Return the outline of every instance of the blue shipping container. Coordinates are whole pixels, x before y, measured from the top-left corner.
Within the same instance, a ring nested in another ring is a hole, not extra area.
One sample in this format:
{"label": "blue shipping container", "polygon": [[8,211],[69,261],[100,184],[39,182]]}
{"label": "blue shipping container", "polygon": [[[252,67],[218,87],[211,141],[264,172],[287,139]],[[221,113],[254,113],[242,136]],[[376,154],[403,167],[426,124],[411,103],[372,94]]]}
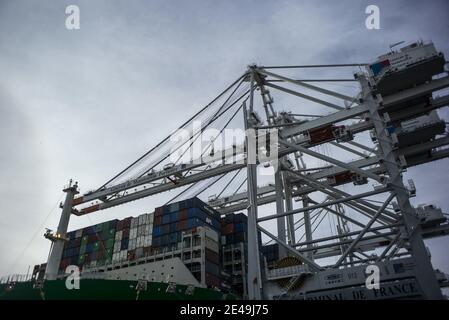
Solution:
{"label": "blue shipping container", "polygon": [[166,225],[162,225],[161,228],[161,235],[167,234],[171,231],[170,230],[169,224],[164,224]]}
{"label": "blue shipping container", "polygon": [[166,224],[170,223],[170,215],[168,214],[164,214],[162,217],[162,224]]}
{"label": "blue shipping container", "polygon": [[247,229],[247,225],[244,223],[235,223],[234,226],[234,232],[245,232]]}
{"label": "blue shipping container", "polygon": [[87,253],[91,253],[93,250],[93,245],[92,243],[88,243],[86,246],[86,248],[85,252]]}
{"label": "blue shipping container", "polygon": [[157,236],[157,237],[161,235],[161,227],[159,226],[154,226],[153,229],[153,236]]}
{"label": "blue shipping container", "polygon": [[128,249],[129,239],[129,238],[125,239],[122,239],[121,242],[121,250],[125,250]]}
{"label": "blue shipping container", "polygon": [[206,261],[205,265],[206,273],[215,274],[213,275],[218,275],[220,274],[219,270],[219,266],[210,261]]}
{"label": "blue shipping container", "polygon": [[169,236],[169,243],[177,243],[178,241],[178,233],[176,232],[172,233],[170,233]]}
{"label": "blue shipping container", "polygon": [[152,242],[152,246],[155,247],[159,247],[161,244],[161,238],[159,237],[155,237],[153,234]]}

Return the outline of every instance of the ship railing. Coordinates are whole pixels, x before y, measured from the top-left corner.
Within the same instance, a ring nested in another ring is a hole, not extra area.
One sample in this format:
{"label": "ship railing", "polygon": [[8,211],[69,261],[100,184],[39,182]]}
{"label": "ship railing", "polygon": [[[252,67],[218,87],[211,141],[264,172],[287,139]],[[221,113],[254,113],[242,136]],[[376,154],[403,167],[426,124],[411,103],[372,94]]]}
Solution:
{"label": "ship railing", "polygon": [[[95,266],[85,267],[83,270],[83,278],[89,275],[101,277],[104,277],[104,273],[102,272],[110,268],[113,269],[118,269],[132,265],[139,264],[145,262],[151,262],[159,258],[163,260],[169,259],[174,257],[178,254],[180,254],[185,250],[189,251],[191,249],[196,250],[201,249],[201,245],[195,245],[191,247],[184,247],[182,245],[171,248],[165,248],[161,251],[150,254],[147,254],[134,260],[113,261],[109,264],[101,266]],[[193,256],[190,260],[196,259]]]}
{"label": "ship railing", "polygon": [[31,280],[32,276],[31,274],[14,274],[10,275],[4,276],[0,278],[0,284],[6,284],[16,282],[27,282]]}
{"label": "ship railing", "polygon": [[283,278],[297,276],[304,274],[309,274],[311,273],[309,267],[306,265],[297,265],[293,266],[290,266],[281,268],[277,268],[269,270],[268,271],[267,278],[270,280],[282,279]]}

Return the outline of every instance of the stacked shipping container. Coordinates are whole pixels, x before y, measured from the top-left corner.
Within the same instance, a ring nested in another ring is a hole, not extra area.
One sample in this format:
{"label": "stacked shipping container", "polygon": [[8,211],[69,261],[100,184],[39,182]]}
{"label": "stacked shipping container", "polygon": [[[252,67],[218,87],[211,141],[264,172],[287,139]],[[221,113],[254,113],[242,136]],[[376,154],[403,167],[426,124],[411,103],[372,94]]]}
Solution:
{"label": "stacked shipping container", "polygon": [[146,256],[181,249],[181,259],[200,282],[209,286],[220,287],[221,283],[220,246],[220,214],[197,198],[193,198],[157,208],[154,213],[144,214],[137,217],[130,217],[123,220],[114,220],[77,230],[68,233],[69,240],[65,245],[60,266],[60,273],[63,273],[68,265],[76,265],[84,269],[99,267],[113,263],[120,264],[133,261]]}
{"label": "stacked shipping container", "polygon": [[[155,252],[160,252],[166,250],[182,250],[183,254],[182,259],[186,265],[198,281],[202,282],[202,275],[204,272],[206,286],[221,287],[221,272],[219,256],[219,252],[220,214],[199,199],[195,198],[189,199],[157,208],[154,215],[154,221],[152,247]],[[196,227],[205,227],[206,234],[202,237],[196,234]]]}
{"label": "stacked shipping container", "polygon": [[229,214],[221,219],[221,245],[222,243],[221,254],[223,268],[228,276],[227,280],[231,289],[231,291],[243,297],[246,293],[247,256],[247,216],[242,213],[236,214]]}
{"label": "stacked shipping container", "polygon": [[66,235],[68,239],[65,243],[60,264],[60,272],[64,272],[65,268],[69,265],[76,265],[80,267],[87,266],[91,267],[95,266],[99,266],[111,263],[112,259],[115,233],[116,233],[117,220],[112,220],[103,223],[70,232]]}
{"label": "stacked shipping container", "polygon": [[236,243],[247,242],[247,217],[242,212],[237,214],[229,214],[225,216],[225,217],[221,219],[221,232],[222,236],[221,241],[222,245],[234,244]]}
{"label": "stacked shipping container", "polygon": [[[230,275],[230,284],[233,291],[244,295],[247,269],[247,217],[243,213],[226,215],[222,220],[219,213],[197,198],[193,198],[157,208],[154,213],[144,214],[137,217],[130,217],[123,220],[114,220],[77,230],[68,233],[69,240],[65,245],[59,272],[63,272],[68,265],[77,265],[82,268],[99,267],[113,263],[118,264],[134,261],[142,257],[163,254],[167,252],[175,252],[198,280],[208,286],[221,287],[223,282],[222,268]],[[262,247],[262,251],[269,261],[275,261],[278,257],[277,246]]]}
{"label": "stacked shipping container", "polygon": [[219,231],[220,227],[219,218],[219,213],[214,210],[199,199],[197,198],[193,198],[156,208],[154,215],[153,240],[153,248],[175,248],[177,243],[181,242],[182,236],[182,232],[201,226],[209,226],[214,230]]}
{"label": "stacked shipping container", "polygon": [[112,260],[114,263],[128,261],[132,261],[151,254],[152,236],[154,213],[144,214],[137,217],[129,218],[118,222],[117,231],[115,235],[114,252]]}

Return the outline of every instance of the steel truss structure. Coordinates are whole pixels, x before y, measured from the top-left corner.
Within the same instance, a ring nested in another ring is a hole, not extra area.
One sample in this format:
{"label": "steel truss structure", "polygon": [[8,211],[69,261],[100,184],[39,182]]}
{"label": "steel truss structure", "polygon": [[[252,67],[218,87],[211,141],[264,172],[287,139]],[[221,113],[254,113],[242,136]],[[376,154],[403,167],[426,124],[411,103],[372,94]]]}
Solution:
{"label": "steel truss structure", "polygon": [[[220,194],[210,199],[209,204],[223,214],[246,210],[248,215],[248,261],[247,290],[249,299],[327,299],[402,298],[407,297],[433,299],[442,299],[441,287],[447,285],[447,278],[433,269],[424,239],[445,235],[449,232],[449,224],[444,214],[435,207],[414,208],[409,201],[416,193],[413,182],[404,185],[403,173],[408,168],[447,157],[449,140],[445,132],[446,123],[440,120],[427,127],[417,128],[419,134],[395,130],[399,123],[422,116],[449,105],[449,94],[437,97],[433,94],[449,86],[449,77],[446,71],[437,73],[429,69],[424,81],[417,79],[415,84],[383,95],[377,81],[366,64],[291,66],[249,66],[248,70],[199,113],[221,101],[200,131],[190,137],[190,147],[201,132],[219,119],[227,117],[222,130],[238,115],[242,114],[245,129],[253,129],[257,132],[277,131],[278,170],[273,173],[274,184],[258,185],[258,167],[265,165],[258,158],[254,163],[248,160],[248,155],[259,150],[247,139],[245,144],[216,152],[211,145],[201,153],[209,156],[187,162],[172,163],[160,170],[154,169],[168,160],[166,156],[138,170],[138,174],[117,182],[149,156],[157,153],[169,137],[99,188],[76,198],[77,188],[70,186],[57,233],[66,234],[70,214],[84,215],[170,190],[185,187],[181,194],[199,182],[207,182],[201,192],[228,174],[233,175]],[[299,262],[286,268],[269,268],[261,255],[259,233],[280,245],[280,257],[295,256]],[[316,70],[359,68],[352,79],[295,79],[287,74],[304,68]],[[307,115],[275,111],[274,97],[281,100],[284,95],[300,104],[309,103],[328,108],[332,113]],[[360,86],[356,95],[335,91],[313,83],[350,83]],[[380,289],[366,287],[367,267],[375,265],[380,269]],[[55,274],[62,239],[55,239],[46,274]],[[333,219],[336,233],[326,235],[319,229],[324,218]],[[246,169],[246,176],[235,192],[224,194],[225,189]],[[275,204],[275,210],[266,215],[259,214],[259,207],[271,203]],[[414,77],[416,72],[425,73],[424,61],[418,70],[411,69],[407,77]],[[276,235],[266,227],[267,222],[276,224]],[[335,151],[328,155],[321,146],[331,146]],[[264,112],[264,121],[259,117],[256,108]],[[367,144],[367,132],[371,135],[372,145]],[[288,279],[287,285],[279,285],[280,279]],[[186,127],[196,115],[180,127]],[[353,185],[350,192],[343,186]],[[247,191],[239,191],[246,183]],[[243,161],[234,161],[239,155]]]}

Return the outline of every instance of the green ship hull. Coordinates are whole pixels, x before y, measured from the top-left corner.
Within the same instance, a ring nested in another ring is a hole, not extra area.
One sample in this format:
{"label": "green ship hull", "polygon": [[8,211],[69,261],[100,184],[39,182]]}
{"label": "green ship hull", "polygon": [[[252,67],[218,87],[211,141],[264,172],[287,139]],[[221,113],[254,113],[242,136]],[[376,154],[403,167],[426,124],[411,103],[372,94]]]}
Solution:
{"label": "green ship hull", "polygon": [[193,292],[185,285],[176,285],[176,289],[168,288],[169,284],[157,282],[148,282],[146,290],[138,291],[135,289],[138,281],[116,280],[92,279],[84,279],[80,281],[80,289],[67,290],[64,280],[50,280],[44,282],[42,289],[35,288],[33,282],[19,282],[12,284],[0,284],[0,300],[233,300],[235,296],[211,289],[195,287]]}

